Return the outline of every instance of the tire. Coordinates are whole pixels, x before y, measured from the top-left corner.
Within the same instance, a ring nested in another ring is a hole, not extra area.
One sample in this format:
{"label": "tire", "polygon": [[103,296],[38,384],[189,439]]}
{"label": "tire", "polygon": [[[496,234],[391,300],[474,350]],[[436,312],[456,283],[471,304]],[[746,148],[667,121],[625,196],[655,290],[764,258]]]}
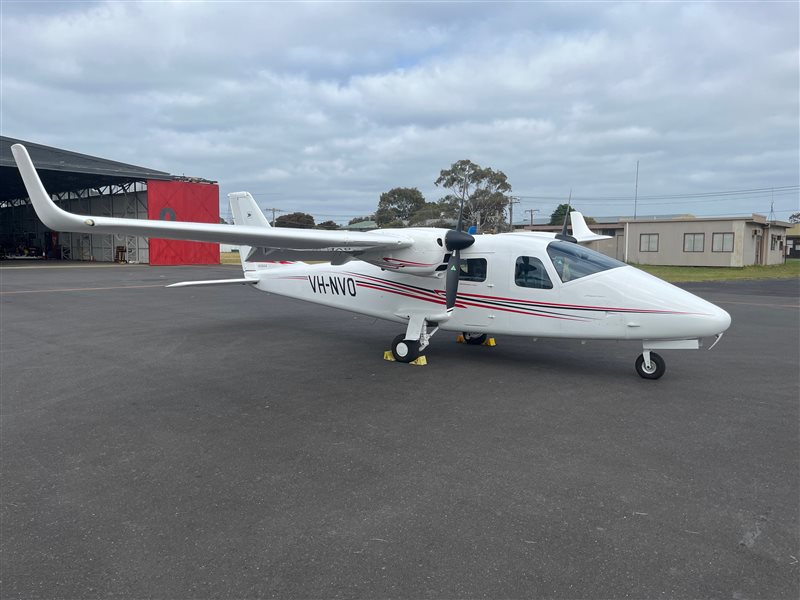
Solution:
{"label": "tire", "polygon": [[409,363],[417,359],[420,354],[420,342],[417,340],[406,340],[404,334],[400,334],[394,338],[391,348],[392,354],[396,361],[404,363]]}
{"label": "tire", "polygon": [[487,334],[472,333],[466,332],[462,332],[463,337],[466,344],[473,345],[480,345],[484,343],[487,338]]}
{"label": "tire", "polygon": [[651,352],[650,355],[651,368],[647,369],[645,365],[644,355],[640,355],[637,359],[635,364],[635,368],[640,377],[653,380],[658,379],[665,373],[666,367],[664,359],[658,353]]}

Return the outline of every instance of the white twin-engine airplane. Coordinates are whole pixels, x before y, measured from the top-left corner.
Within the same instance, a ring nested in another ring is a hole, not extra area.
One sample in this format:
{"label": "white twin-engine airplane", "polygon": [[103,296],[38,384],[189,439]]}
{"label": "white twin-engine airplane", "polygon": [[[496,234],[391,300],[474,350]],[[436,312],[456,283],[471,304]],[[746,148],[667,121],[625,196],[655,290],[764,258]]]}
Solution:
{"label": "white twin-engine airplane", "polygon": [[[701,337],[717,336],[713,347],[732,322],[728,313],[713,304],[635,268],[578,245],[606,237],[591,233],[579,211],[571,213],[572,235],[528,232],[473,236],[462,231],[460,217],[458,230],[431,228],[384,229],[371,232],[353,232],[272,228],[248,192],[229,194],[235,225],[146,220],[77,215],[58,209],[44,188],[25,147],[16,143],[11,149],[35,210],[46,226],[53,230],[96,234],[121,234],[239,245],[244,278],[177,283],[170,287],[236,283],[250,284],[260,290],[404,324],[406,330],[392,341],[391,351],[397,362],[415,362],[438,330],[460,332],[468,344],[483,344],[490,333],[534,337],[619,340],[641,340],[643,351],[634,366],[642,378],[657,379],[665,372],[665,362],[654,350],[699,349]],[[307,265],[303,260],[327,262]]]}

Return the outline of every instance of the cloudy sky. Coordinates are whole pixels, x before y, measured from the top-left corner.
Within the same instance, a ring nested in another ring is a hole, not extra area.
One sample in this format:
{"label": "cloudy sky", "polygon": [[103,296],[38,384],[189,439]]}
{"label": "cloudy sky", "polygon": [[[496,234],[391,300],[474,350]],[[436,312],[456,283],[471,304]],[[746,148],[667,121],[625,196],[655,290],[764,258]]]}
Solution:
{"label": "cloudy sky", "polygon": [[394,187],[417,187],[432,202],[445,194],[433,184],[440,170],[463,158],[505,172],[519,200],[515,217],[535,208],[546,216],[572,191],[575,206],[592,216],[632,215],[637,160],[639,164],[638,215],[692,212],[698,215],[769,212],[772,201],[779,220],[798,210],[800,174],[799,42],[797,2],[658,3],[490,2],[2,2],[2,54],[0,127],[5,135],[165,171],[219,180],[221,193],[250,190],[263,208],[310,212],[318,220],[345,221],[374,211],[380,194]]}

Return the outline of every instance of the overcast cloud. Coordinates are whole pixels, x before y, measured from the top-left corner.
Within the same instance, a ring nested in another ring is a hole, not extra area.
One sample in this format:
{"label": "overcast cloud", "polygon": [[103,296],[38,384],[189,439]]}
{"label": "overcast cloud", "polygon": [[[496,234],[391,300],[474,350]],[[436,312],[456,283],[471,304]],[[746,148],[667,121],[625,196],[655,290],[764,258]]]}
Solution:
{"label": "overcast cloud", "polygon": [[[797,188],[800,178],[800,64],[797,2],[710,3],[462,3],[10,2],[2,0],[2,134],[156,169],[219,180],[221,193],[250,190],[262,206],[312,213],[318,222],[331,218],[340,221],[374,212],[380,194],[394,187],[418,187],[431,202],[445,194],[432,184],[440,171],[463,157],[505,172],[520,202],[516,216],[532,208],[547,216],[572,188],[576,206],[591,216],[632,215],[636,161],[640,161],[638,214],[693,213],[699,215],[768,212],[773,199],[777,219],[799,210]],[[794,190],[666,200],[662,196],[787,187]]]}

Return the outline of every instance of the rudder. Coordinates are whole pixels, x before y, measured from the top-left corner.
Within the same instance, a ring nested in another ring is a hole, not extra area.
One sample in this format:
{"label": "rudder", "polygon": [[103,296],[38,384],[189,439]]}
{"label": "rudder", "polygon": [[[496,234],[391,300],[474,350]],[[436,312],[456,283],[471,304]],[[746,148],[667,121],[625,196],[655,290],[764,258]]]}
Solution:
{"label": "rudder", "polygon": [[234,225],[241,225],[263,227],[271,227],[265,216],[258,206],[250,193],[246,192],[234,192],[228,194],[229,201],[233,216]]}

